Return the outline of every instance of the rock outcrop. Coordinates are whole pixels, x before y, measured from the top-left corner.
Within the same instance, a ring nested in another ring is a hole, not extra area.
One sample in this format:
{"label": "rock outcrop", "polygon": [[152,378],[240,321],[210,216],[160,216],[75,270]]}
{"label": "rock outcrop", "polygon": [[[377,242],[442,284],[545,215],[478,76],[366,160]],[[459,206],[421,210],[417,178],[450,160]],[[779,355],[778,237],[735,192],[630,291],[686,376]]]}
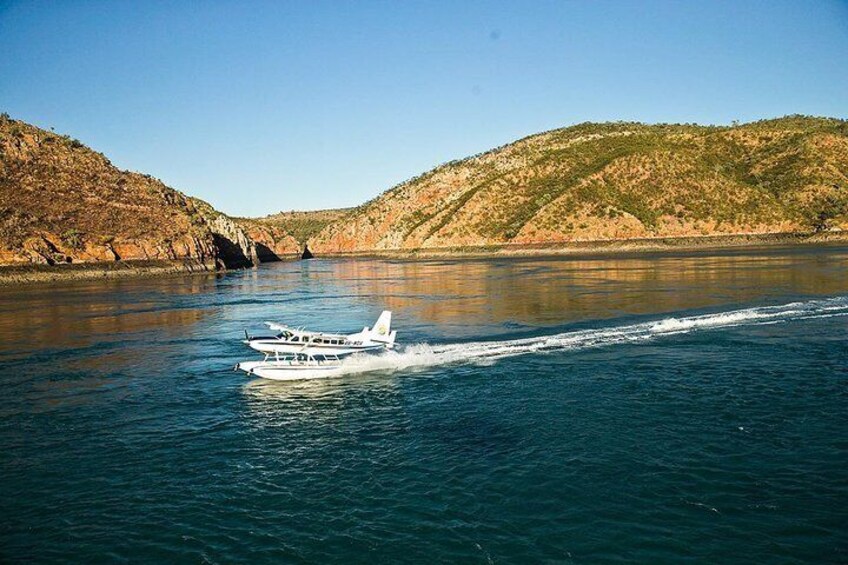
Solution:
{"label": "rock outcrop", "polygon": [[193,197],[189,199],[203,219],[212,235],[213,241],[216,247],[218,260],[222,268],[243,268],[253,266],[260,262],[257,251],[257,247],[255,243],[238,223],[224,214],[216,210],[206,202]]}
{"label": "rock outcrop", "polygon": [[189,261],[208,270],[250,266],[257,262],[256,247],[239,225],[204,202],[190,198],[147,175],[118,170],[105,156],[86,147],[77,140],[46,131],[2,115],[0,119],[0,264],[40,264],[87,263],[135,260],[154,260]]}
{"label": "rock outcrop", "polygon": [[277,261],[289,258],[295,258],[299,252],[300,244],[289,232],[282,228],[259,220],[239,218],[235,220],[246,233],[249,238],[254,242],[258,259],[261,262]]}
{"label": "rock outcrop", "polygon": [[250,237],[256,243],[260,261],[278,260],[284,258],[302,257],[302,251],[308,240],[328,225],[332,223],[341,221],[352,209],[328,209],[330,210],[280,212],[261,218],[250,219],[240,218],[236,220],[247,232]]}

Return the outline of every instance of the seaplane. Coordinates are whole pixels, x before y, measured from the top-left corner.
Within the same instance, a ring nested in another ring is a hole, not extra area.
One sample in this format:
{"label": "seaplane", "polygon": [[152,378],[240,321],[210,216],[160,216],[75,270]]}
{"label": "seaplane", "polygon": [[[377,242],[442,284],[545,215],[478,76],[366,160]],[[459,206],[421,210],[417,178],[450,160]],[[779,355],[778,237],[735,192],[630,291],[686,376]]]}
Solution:
{"label": "seaplane", "polygon": [[337,360],[342,357],[356,353],[380,351],[393,348],[397,332],[391,329],[391,311],[383,311],[372,328],[365,326],[361,332],[346,335],[342,334],[318,332],[267,322],[266,326],[278,333],[270,336],[250,336],[245,329],[244,343],[256,351],[268,354],[292,354],[309,356],[334,356]]}
{"label": "seaplane", "polygon": [[372,329],[366,326],[361,332],[350,334],[338,334],[310,331],[269,322],[265,324],[278,333],[271,336],[250,336],[246,330],[244,343],[253,349],[265,354],[262,361],[247,361],[236,364],[234,369],[267,379],[278,380],[296,380],[322,378],[340,375],[346,371],[343,365],[344,358],[353,354],[380,351],[393,348],[397,332],[391,329],[391,311],[383,311]]}

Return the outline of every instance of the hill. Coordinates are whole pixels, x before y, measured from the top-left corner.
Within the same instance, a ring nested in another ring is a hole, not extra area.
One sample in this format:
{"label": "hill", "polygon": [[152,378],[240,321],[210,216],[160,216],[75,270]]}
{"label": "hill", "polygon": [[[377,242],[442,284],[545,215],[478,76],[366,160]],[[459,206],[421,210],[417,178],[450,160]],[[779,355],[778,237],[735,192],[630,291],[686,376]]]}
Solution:
{"label": "hill", "polygon": [[332,253],[592,241],[736,234],[816,232],[848,228],[848,122],[836,119],[794,116],[726,127],[685,124],[588,123],[538,134],[466,159],[447,163],[393,188],[328,225],[308,240],[316,253]]}
{"label": "hill", "polygon": [[600,245],[643,238],[680,238],[691,242],[702,236],[834,232],[848,229],[848,121],[795,116],[728,127],[629,123],[583,124],[538,134],[466,159],[447,163],[397,186],[358,208],[300,212],[282,212],[261,218],[231,218],[201,200],[184,195],[151,176],[117,169],[103,156],[75,140],[13,119],[0,114],[0,265],[36,265],[153,262],[160,273],[182,268],[207,270],[251,266],[259,262],[297,256],[307,242],[315,253],[371,252],[549,244]]}
{"label": "hill", "polygon": [[159,260],[185,262],[192,268],[211,269],[254,265],[257,260],[255,245],[241,227],[206,203],[186,196],[148,175],[118,170],[105,157],[72,138],[59,135],[10,118],[5,114],[0,117],[0,264],[53,264]]}
{"label": "hill", "polygon": [[302,243],[283,227],[265,222],[261,219],[245,218],[233,218],[233,221],[241,227],[255,244],[259,261],[264,262],[278,261],[287,258],[294,258],[299,257],[302,250]]}
{"label": "hill", "polygon": [[340,208],[311,211],[283,211],[258,219],[260,222],[278,227],[287,231],[300,243],[306,243],[310,238],[318,233],[328,225],[340,221],[351,212],[354,208]]}
{"label": "hill", "polygon": [[329,209],[313,211],[285,211],[259,218],[234,218],[235,222],[243,228],[256,245],[259,260],[263,262],[295,257],[299,257],[309,239],[331,223],[339,221],[353,209]]}

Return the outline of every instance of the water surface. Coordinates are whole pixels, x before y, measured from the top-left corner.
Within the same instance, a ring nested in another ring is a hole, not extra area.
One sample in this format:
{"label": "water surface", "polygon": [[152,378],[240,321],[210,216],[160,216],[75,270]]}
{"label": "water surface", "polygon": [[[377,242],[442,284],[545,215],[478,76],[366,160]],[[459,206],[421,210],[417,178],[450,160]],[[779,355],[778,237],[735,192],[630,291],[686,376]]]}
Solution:
{"label": "water surface", "polygon": [[[518,563],[531,562],[846,562],[848,553],[848,247],[831,246],[684,254],[581,258],[486,259],[457,261],[324,260],[276,264],[225,275],[87,282],[0,289],[0,561],[295,562],[337,563],[410,562]],[[244,328],[259,332],[263,319],[330,330],[357,330],[375,320],[382,308],[392,308],[403,349],[377,364],[381,370],[323,381],[276,383],[250,379],[230,368],[253,355],[239,341]]]}

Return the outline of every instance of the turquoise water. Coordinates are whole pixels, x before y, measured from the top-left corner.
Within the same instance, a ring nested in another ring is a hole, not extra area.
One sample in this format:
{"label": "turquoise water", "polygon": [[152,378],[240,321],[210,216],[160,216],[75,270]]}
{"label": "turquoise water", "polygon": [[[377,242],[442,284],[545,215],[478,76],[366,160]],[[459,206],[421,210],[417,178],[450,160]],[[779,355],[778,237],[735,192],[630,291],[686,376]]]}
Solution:
{"label": "turquoise water", "polygon": [[[446,261],[323,260],[276,264],[223,276],[92,282],[0,290],[0,561],[245,563],[546,562],[835,563],[848,561],[848,247],[832,246],[664,256]],[[403,349],[372,364],[376,370],[324,381],[277,383],[252,379],[231,370],[235,362],[255,358],[239,341],[244,328],[260,332],[264,319],[352,332],[372,323],[383,308],[392,308]]]}

